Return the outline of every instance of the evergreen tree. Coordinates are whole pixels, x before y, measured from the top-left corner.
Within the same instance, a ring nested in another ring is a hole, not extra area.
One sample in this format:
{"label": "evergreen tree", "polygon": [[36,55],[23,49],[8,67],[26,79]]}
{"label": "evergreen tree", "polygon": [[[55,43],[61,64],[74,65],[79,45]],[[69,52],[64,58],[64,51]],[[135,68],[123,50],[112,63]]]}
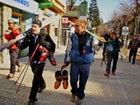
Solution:
{"label": "evergreen tree", "polygon": [[99,11],[98,7],[97,6],[97,1],[95,0],[91,0],[91,1],[88,14],[89,16],[89,20],[91,23],[91,27],[96,26],[98,26],[100,24]]}

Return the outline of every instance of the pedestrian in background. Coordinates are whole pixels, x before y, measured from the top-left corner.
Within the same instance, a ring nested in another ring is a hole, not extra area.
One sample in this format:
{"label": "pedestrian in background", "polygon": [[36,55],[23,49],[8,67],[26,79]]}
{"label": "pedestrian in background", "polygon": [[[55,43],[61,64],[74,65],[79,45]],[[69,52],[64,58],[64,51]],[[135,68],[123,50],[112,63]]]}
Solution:
{"label": "pedestrian in background", "polygon": [[[23,65],[22,63],[18,61],[19,48],[17,47],[17,43],[19,43],[19,40],[18,42],[14,44],[7,49],[9,49],[10,59],[10,72],[7,77],[8,79],[13,78],[16,71],[16,64],[18,67],[18,71],[19,73],[22,69]],[[18,27],[15,23],[14,20],[10,19],[8,21],[8,26],[9,26],[7,30],[6,30],[4,34],[4,38],[8,41],[12,40],[16,38],[16,36],[20,35],[21,32],[20,31]]]}
{"label": "pedestrian in background", "polygon": [[[50,36],[43,32],[41,32],[41,30],[42,22],[39,20],[33,21],[31,31],[28,31],[28,32],[25,38],[24,38],[22,43],[20,43],[19,48],[22,49],[27,48],[29,45],[29,55],[30,59],[32,59],[30,63],[31,68],[33,73],[34,73],[33,82],[32,80],[32,85],[30,93],[28,105],[35,105],[35,101],[37,101],[37,92],[42,92],[42,90],[46,88],[46,84],[44,79],[42,75],[46,60],[46,58],[48,58],[53,66],[56,66],[56,62],[54,56],[55,48],[55,44],[51,38]],[[38,44],[40,46],[37,48]],[[34,53],[34,56],[31,55]],[[36,48],[37,50],[35,51]]]}
{"label": "pedestrian in background", "polygon": [[[122,44],[122,42],[117,36],[116,32],[111,32],[110,35],[110,39],[108,41],[109,44],[112,45],[113,49],[112,51],[108,50],[107,51],[108,58],[107,61],[106,69],[104,75],[108,77],[110,73],[111,65],[112,64],[112,68],[111,72],[112,70],[112,75],[115,76],[116,75],[115,71],[116,73],[116,70],[118,59],[120,48]],[[113,64],[111,63],[113,62]]]}
{"label": "pedestrian in background", "polygon": [[81,104],[81,100],[84,99],[85,95],[85,92],[84,92],[89,75],[90,70],[90,66],[93,61],[94,61],[93,40],[93,36],[92,36],[86,32],[85,31],[86,26],[87,28],[87,24],[85,20],[83,20],[78,19],[75,23],[75,33],[74,33],[71,35],[70,36],[68,43],[64,60],[64,64],[63,66],[67,67],[70,63],[70,75],[71,93],[72,93],[70,101],[78,103],[76,104],[79,105]]}
{"label": "pedestrian in background", "polygon": [[133,55],[132,64],[135,64],[136,56],[138,48],[140,45],[140,41],[138,40],[138,36],[136,35],[134,35],[132,39],[130,41],[128,47],[129,50],[130,48],[129,53],[129,63],[131,63],[131,59]]}
{"label": "pedestrian in background", "polygon": [[[107,52],[107,47],[104,43],[103,45],[103,50],[102,54],[103,58],[102,60],[104,61],[108,58],[107,55],[108,57]],[[107,41],[110,39],[110,30],[109,30],[103,34],[104,39]],[[102,43],[102,42],[101,41],[101,43]]]}

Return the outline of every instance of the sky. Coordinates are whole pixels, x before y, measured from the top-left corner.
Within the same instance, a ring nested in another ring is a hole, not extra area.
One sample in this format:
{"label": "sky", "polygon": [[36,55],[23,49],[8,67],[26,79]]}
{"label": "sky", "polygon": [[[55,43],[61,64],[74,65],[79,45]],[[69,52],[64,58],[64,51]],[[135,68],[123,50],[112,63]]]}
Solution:
{"label": "sky", "polygon": [[[96,0],[97,2],[98,10],[99,8],[100,17],[103,19],[104,23],[110,21],[112,17],[115,10],[120,9],[118,7],[120,3],[124,1],[125,2],[130,0]],[[84,1],[84,0],[77,0],[76,4],[80,4],[82,2],[80,1]],[[90,3],[90,0],[86,0],[88,1],[88,7]]]}

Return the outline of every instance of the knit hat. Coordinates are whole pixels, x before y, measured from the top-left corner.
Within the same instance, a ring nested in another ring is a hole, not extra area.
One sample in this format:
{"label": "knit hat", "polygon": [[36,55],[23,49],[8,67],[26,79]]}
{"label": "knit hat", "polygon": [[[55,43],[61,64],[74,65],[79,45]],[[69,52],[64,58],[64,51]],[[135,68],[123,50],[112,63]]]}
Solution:
{"label": "knit hat", "polygon": [[33,24],[37,24],[40,28],[42,26],[42,22],[40,20],[36,20],[31,23]]}

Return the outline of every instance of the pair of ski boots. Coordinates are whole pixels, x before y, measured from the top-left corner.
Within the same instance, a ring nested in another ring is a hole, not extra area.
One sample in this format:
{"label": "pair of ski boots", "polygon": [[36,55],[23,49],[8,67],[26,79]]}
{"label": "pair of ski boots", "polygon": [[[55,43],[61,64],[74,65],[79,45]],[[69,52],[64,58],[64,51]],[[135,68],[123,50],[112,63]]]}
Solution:
{"label": "pair of ski boots", "polygon": [[55,76],[56,82],[55,80],[54,88],[57,89],[60,87],[62,81],[63,87],[65,89],[69,88],[68,87],[68,71],[66,70],[59,70],[55,72]]}

